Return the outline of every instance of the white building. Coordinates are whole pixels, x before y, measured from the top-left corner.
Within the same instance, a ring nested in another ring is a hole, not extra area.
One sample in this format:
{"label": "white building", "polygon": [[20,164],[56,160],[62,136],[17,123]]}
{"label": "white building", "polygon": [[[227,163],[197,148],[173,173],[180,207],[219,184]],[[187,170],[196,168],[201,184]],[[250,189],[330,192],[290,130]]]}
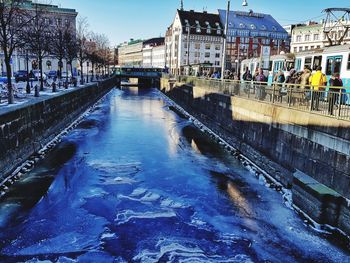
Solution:
{"label": "white building", "polygon": [[164,68],[165,66],[165,51],[164,38],[154,38],[144,42],[143,53],[143,67],[148,68]]}
{"label": "white building", "polygon": [[[43,18],[49,30],[53,31],[59,26],[72,27],[73,31],[77,30],[76,29],[76,18],[78,14],[75,9],[65,8],[60,7],[56,5],[39,3],[35,1],[30,0],[26,0],[21,3],[21,8],[27,12],[32,15],[36,8],[43,10],[44,14]],[[14,51],[11,62],[12,70],[12,74],[18,71],[23,70],[35,70],[39,69],[38,61],[37,57],[33,54],[27,54],[24,50],[18,49]],[[57,58],[51,55],[47,55],[43,60],[42,64],[44,73],[51,71],[56,71],[59,69],[58,60]],[[1,75],[4,76],[6,75],[6,69],[3,52],[1,52],[0,57]],[[78,70],[77,62],[73,60],[73,73],[78,74]],[[66,72],[70,70],[70,66],[67,67],[66,61],[64,59],[63,64],[63,72]]]}
{"label": "white building", "polygon": [[172,24],[168,29],[166,33],[165,49],[166,57],[166,66],[172,74],[188,73],[190,70],[193,74],[198,73],[210,73],[221,70],[221,66],[223,42],[223,25],[222,25],[219,14],[212,14],[205,12],[201,12],[178,10]]}
{"label": "white building", "polygon": [[[322,23],[310,22],[306,25],[301,25],[297,26],[292,30],[291,45],[291,52],[294,53],[325,47],[331,45],[324,31],[325,26],[324,21],[320,21]],[[331,40],[332,40],[333,44],[338,44],[337,41],[339,41],[344,34],[344,27],[338,24],[336,27],[336,22],[331,22],[331,24],[327,23],[326,27],[332,29],[329,35]],[[349,30],[340,44],[350,44],[350,30]],[[350,26],[350,20],[345,20],[347,21],[343,21],[343,24]]]}

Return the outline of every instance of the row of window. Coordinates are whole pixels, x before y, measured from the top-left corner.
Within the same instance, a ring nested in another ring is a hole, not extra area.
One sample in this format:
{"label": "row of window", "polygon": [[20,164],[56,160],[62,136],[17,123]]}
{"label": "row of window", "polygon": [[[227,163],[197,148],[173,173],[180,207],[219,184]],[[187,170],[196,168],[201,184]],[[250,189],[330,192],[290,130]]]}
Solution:
{"label": "row of window", "polygon": [[[189,32],[190,28],[194,28],[196,29],[196,33],[201,33],[203,29],[204,30],[205,30],[207,34],[211,34],[212,32],[212,28],[209,22],[206,21],[205,23],[205,27],[202,27],[197,19],[195,22],[195,25],[192,26],[190,25],[188,20],[185,20],[186,28],[186,32]],[[217,22],[216,21],[215,26],[217,28],[213,29],[216,30],[216,34],[221,35],[222,31],[222,29],[219,23]]]}
{"label": "row of window", "polygon": [[[340,73],[342,64],[343,56],[329,56],[331,57],[327,57],[325,73],[327,74],[325,75],[331,75],[335,73]],[[306,57],[305,60],[305,66],[311,68],[312,70],[316,70],[318,66],[322,66],[322,56],[316,56],[312,57]],[[296,59],[296,69],[301,71],[300,67],[301,63],[301,58],[297,58],[299,59]],[[347,60],[347,68],[346,68],[349,72],[350,68],[350,55],[349,53]]]}
{"label": "row of window", "polygon": [[[201,43],[195,43],[194,46],[195,49],[201,49]],[[208,50],[210,50],[212,47],[212,45],[208,43],[205,44],[205,49]],[[215,45],[215,50],[221,50],[221,45]],[[188,43],[186,41],[184,44],[184,48],[187,48],[188,47]]]}
{"label": "row of window", "polygon": [[[198,64],[202,62],[198,59],[194,59],[193,62],[193,64]],[[214,64],[215,66],[219,66],[221,65],[221,61],[215,61]],[[207,64],[211,64],[211,62],[207,60],[204,60],[203,63]],[[182,62],[184,63],[182,64],[187,65],[188,62],[187,59]]]}
{"label": "row of window", "polygon": [[319,45],[314,45],[316,46],[312,46],[298,47],[294,47],[293,49],[294,53],[300,52],[302,51],[306,51],[316,49],[318,49],[322,47]]}
{"label": "row of window", "polygon": [[[304,41],[311,41],[311,36],[310,34],[306,34],[305,36],[304,34]],[[313,41],[318,41],[320,37],[320,35],[318,34],[313,34],[313,38],[312,36]],[[302,37],[301,35],[297,35],[295,41],[298,42],[302,42]]]}
{"label": "row of window", "polygon": [[[204,55],[205,58],[209,58],[211,57],[211,53],[209,52],[205,52]],[[195,53],[194,51],[194,55],[195,57],[199,57],[201,56],[201,52],[196,51]],[[220,58],[221,56],[221,54],[219,53],[215,53],[215,58]],[[185,55],[187,56],[188,55],[188,51],[185,51]]]}
{"label": "row of window", "polygon": [[[318,34],[312,34],[314,35],[308,34],[304,35],[304,37],[301,35],[297,35],[295,38],[295,42],[301,42],[305,41],[306,42],[313,41],[317,41],[321,40],[320,38],[320,34],[316,33]],[[342,31],[338,31],[340,32],[331,32],[329,36],[330,36],[331,39],[337,39],[343,37],[344,32]],[[344,36],[350,37],[350,31]],[[327,37],[324,33],[323,38],[324,41],[325,39],[326,41]]]}

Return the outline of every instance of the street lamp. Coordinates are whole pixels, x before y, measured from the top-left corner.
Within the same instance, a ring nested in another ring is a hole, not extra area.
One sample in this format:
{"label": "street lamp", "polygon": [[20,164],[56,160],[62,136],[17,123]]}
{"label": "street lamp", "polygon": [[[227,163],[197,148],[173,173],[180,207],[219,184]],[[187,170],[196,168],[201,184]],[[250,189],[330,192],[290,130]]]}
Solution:
{"label": "street lamp", "polygon": [[31,88],[29,82],[29,57],[28,50],[26,50],[26,62],[27,76],[26,91],[27,94],[30,94],[31,92]]}
{"label": "street lamp", "polygon": [[[227,40],[228,28],[229,22],[230,4],[230,2],[232,1],[228,0],[227,3],[226,17],[224,35],[223,51],[222,62],[221,79],[222,80],[224,80],[224,76],[226,65],[226,58]],[[244,0],[242,4],[244,7],[248,6],[247,0]]]}

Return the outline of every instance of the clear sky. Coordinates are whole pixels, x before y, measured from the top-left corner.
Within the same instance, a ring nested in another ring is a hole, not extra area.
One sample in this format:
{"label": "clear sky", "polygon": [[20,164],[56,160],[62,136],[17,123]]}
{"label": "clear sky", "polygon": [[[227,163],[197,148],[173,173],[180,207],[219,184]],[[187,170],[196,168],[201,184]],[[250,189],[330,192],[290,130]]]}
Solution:
{"label": "clear sky", "polygon": [[[52,3],[61,5],[63,7],[75,8],[80,15],[88,18],[91,30],[97,32],[106,34],[109,38],[112,45],[116,45],[132,38],[137,39],[164,36],[166,28],[171,24],[174,17],[176,9],[180,7],[180,0],[52,0]],[[251,9],[256,12],[269,13],[282,25],[306,21],[312,19],[318,22],[322,17],[322,9],[329,7],[350,7],[350,0],[248,0],[249,7],[242,7],[242,0],[231,0],[231,9],[238,10],[247,10]],[[184,6],[186,10],[193,9],[197,11],[207,10],[209,12],[216,12],[217,9],[225,9],[227,0],[184,0]]]}

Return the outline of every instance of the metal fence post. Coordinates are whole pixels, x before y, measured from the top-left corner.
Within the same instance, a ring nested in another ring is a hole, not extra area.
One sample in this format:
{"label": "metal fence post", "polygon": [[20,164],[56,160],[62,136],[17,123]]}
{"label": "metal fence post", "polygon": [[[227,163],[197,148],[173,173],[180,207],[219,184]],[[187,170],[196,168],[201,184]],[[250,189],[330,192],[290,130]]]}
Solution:
{"label": "metal fence post", "polygon": [[292,95],[293,89],[292,91],[292,86],[289,87],[289,92],[287,91],[289,93],[288,96],[288,107],[291,107]]}
{"label": "metal fence post", "polygon": [[342,117],[341,116],[341,112],[342,100],[343,93],[342,95],[342,89],[340,89],[339,97],[339,101],[338,114],[338,118]]}
{"label": "metal fence post", "polygon": [[272,99],[272,104],[276,103],[275,102],[275,99],[276,85],[272,84],[273,88]]}
{"label": "metal fence post", "polygon": [[311,95],[310,102],[310,106],[309,111],[312,111],[313,107],[313,99],[314,95],[313,91],[314,91],[312,87],[310,89]]}

